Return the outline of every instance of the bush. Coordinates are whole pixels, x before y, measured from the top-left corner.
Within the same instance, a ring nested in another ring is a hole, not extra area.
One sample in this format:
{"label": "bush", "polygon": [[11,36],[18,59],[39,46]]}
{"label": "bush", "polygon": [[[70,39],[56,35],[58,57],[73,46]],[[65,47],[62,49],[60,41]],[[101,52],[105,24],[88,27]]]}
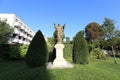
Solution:
{"label": "bush", "polygon": [[56,57],[56,49],[54,47],[54,38],[52,37],[50,38],[49,36],[47,43],[48,51],[49,54],[49,58],[48,62],[53,62]]}
{"label": "bush", "polygon": [[8,44],[0,44],[0,58],[3,59],[10,59],[10,45]]}
{"label": "bush", "polygon": [[95,41],[92,41],[89,45],[90,58],[91,60],[98,59],[106,59],[107,57],[103,52],[101,48],[100,47],[100,42],[97,40],[93,40]]}
{"label": "bush", "polygon": [[28,49],[28,45],[14,44],[0,44],[0,58],[5,59],[23,59],[25,57],[27,49]]}
{"label": "bush", "polygon": [[67,60],[72,61],[72,54],[73,44],[67,43],[64,44],[65,46],[63,53],[64,51],[64,58]]}
{"label": "bush", "polygon": [[24,45],[26,44],[20,46],[20,56],[21,58],[25,58],[25,56],[27,52],[28,48],[28,45]]}
{"label": "bush", "polygon": [[11,44],[10,47],[10,53],[9,51],[10,55],[10,59],[19,59],[20,57],[20,46],[22,45],[18,44]]}
{"label": "bush", "polygon": [[26,53],[28,48],[28,45],[15,44],[12,44],[11,46],[10,55],[10,59],[21,59],[25,58]]}
{"label": "bush", "polygon": [[47,49],[47,45],[45,41],[44,37],[41,31],[39,30],[34,37],[29,46],[26,56],[26,62],[29,67],[37,67],[45,65],[47,61],[47,57],[48,53]]}
{"label": "bush", "polygon": [[83,35],[83,32],[80,31],[80,33],[79,31],[74,40],[73,47],[73,62],[79,64],[87,64],[88,62],[88,48],[87,43]]}

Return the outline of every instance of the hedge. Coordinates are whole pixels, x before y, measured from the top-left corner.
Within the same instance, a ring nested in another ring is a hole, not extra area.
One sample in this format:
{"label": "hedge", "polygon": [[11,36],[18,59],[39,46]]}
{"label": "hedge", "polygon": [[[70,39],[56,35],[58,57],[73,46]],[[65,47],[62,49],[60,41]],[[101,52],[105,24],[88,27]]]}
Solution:
{"label": "hedge", "polygon": [[28,45],[14,44],[0,44],[0,58],[3,59],[24,59],[24,58],[26,54],[27,48],[28,50]]}

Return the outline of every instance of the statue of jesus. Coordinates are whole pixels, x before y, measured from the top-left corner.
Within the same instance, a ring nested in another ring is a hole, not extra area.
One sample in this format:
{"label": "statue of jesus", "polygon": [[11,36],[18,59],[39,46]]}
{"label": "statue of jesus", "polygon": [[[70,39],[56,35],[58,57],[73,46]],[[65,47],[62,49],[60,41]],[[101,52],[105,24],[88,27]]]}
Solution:
{"label": "statue of jesus", "polygon": [[57,27],[55,23],[54,26],[57,32],[57,44],[61,44],[64,37],[64,32],[65,24],[62,26],[61,27],[59,23]]}

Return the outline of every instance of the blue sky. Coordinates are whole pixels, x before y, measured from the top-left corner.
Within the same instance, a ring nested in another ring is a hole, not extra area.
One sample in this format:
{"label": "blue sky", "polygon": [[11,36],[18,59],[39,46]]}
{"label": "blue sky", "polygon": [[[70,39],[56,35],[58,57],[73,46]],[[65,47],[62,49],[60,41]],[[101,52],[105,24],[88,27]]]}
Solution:
{"label": "blue sky", "polygon": [[65,35],[66,37],[70,37],[71,39],[76,35],[78,31],[83,30],[84,30],[85,26],[91,22],[96,22],[100,24],[100,25],[103,23],[104,19],[104,17],[109,17],[107,18],[113,19],[117,22],[116,25],[120,25],[120,0],[0,0],[0,13],[13,13],[15,14],[26,24],[34,31],[41,30],[45,35],[49,37],[53,36],[54,28],[54,23],[64,25],[62,24],[66,24],[65,30]]}

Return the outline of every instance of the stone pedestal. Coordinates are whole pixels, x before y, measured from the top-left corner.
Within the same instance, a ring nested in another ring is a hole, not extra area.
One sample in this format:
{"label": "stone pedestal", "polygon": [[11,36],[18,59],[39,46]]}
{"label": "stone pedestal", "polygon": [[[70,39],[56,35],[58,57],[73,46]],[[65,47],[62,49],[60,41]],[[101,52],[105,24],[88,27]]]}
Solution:
{"label": "stone pedestal", "polygon": [[51,69],[52,68],[70,68],[74,67],[74,66],[65,60],[63,56],[63,51],[64,45],[62,44],[57,44],[55,45],[56,53],[56,57],[54,61],[52,62],[54,63],[49,62],[47,68]]}

